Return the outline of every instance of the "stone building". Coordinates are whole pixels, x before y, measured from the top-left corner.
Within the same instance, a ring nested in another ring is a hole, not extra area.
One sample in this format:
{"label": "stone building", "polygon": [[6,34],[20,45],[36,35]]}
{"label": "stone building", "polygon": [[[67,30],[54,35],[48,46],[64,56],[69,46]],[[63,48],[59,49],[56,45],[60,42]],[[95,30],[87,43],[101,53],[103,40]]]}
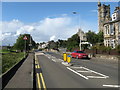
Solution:
{"label": "stone building", "polygon": [[79,37],[80,37],[82,41],[87,41],[86,34],[83,30],[79,29],[77,33]]}
{"label": "stone building", "polygon": [[114,14],[113,12],[112,17],[110,17],[110,5],[105,5],[103,4],[102,6],[100,2],[98,2],[98,17],[99,31],[102,31],[104,34],[104,45],[108,47],[109,46],[113,48],[114,48],[118,45],[120,44],[120,7],[119,6],[115,8],[117,9],[114,10]]}
{"label": "stone building", "polygon": [[110,47],[114,48],[118,45],[120,45],[120,7],[116,7],[116,8],[113,14],[112,15],[112,20],[108,22],[104,23],[104,45],[107,46],[112,46]]}
{"label": "stone building", "polygon": [[98,20],[99,32],[102,31],[102,33],[104,29],[103,26],[104,23],[107,22],[111,20],[110,13],[110,5],[106,5],[104,4],[102,5],[99,1],[98,3]]}

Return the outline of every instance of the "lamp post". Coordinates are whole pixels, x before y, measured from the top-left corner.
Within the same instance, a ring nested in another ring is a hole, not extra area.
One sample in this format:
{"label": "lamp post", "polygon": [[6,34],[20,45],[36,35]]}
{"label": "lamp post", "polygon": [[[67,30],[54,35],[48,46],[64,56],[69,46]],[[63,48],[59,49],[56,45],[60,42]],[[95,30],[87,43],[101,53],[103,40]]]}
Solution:
{"label": "lamp post", "polygon": [[77,12],[73,12],[73,14],[78,14],[78,33],[80,42],[79,45],[81,51],[81,32],[80,25],[80,21],[79,17],[80,19],[80,14]]}

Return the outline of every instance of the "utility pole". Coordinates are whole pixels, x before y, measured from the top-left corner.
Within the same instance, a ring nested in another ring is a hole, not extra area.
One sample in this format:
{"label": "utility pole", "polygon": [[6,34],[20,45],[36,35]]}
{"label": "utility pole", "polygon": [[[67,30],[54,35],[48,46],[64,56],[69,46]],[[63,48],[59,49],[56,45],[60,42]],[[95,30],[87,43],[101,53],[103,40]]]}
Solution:
{"label": "utility pole", "polygon": [[81,34],[80,21],[80,14],[77,12],[73,12],[73,14],[78,14],[78,32],[80,43],[79,44],[80,50],[82,50],[81,47]]}
{"label": "utility pole", "polygon": [[79,37],[80,41],[79,45],[80,49],[81,50],[82,50],[81,45],[81,38],[82,40],[81,35],[81,29],[79,29],[78,32]]}

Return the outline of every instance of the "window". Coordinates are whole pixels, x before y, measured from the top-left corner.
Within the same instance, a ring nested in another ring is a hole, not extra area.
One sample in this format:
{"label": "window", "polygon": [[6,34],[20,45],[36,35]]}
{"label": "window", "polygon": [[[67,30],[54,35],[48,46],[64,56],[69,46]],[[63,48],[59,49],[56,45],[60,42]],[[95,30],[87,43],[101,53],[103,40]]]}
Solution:
{"label": "window", "polygon": [[106,40],[106,46],[108,46],[108,40]]}
{"label": "window", "polygon": [[115,39],[111,40],[111,47],[114,48],[115,48],[115,40],[113,40]]}
{"label": "window", "polygon": [[107,34],[107,26],[105,26],[105,34]]}
{"label": "window", "polygon": [[114,24],[111,24],[110,27],[110,31],[112,36],[114,33]]}
{"label": "window", "polygon": [[110,34],[110,25],[108,25],[108,34]]}
{"label": "window", "polygon": [[110,44],[109,39],[108,41],[108,47]]}

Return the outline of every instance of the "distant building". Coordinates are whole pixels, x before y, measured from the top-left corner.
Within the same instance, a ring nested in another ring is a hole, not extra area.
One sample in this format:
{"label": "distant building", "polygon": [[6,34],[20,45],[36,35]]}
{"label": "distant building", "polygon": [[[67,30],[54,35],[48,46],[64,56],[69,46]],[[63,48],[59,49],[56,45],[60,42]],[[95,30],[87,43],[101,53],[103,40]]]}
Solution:
{"label": "distant building", "polygon": [[80,29],[79,29],[78,33],[77,33],[81,39],[83,41],[87,41],[86,34],[85,32]]}
{"label": "distant building", "polygon": [[79,36],[81,40],[81,44],[86,44],[90,45],[91,48],[92,44],[88,42],[87,41],[86,33],[80,29],[79,30],[77,34],[79,35]]}
{"label": "distant building", "polygon": [[110,5],[108,5],[108,6],[103,4],[102,6],[100,2],[98,4],[98,19],[99,23],[98,21],[99,27],[99,31],[102,31],[104,34],[104,45],[108,47],[109,46],[113,48],[114,48],[118,45],[120,44],[120,7],[116,7],[116,10],[115,8],[113,15],[112,13],[112,17],[110,17]]}
{"label": "distant building", "polygon": [[42,43],[44,44],[40,44],[38,47],[38,49],[43,49],[47,47],[48,45],[48,43]]}

